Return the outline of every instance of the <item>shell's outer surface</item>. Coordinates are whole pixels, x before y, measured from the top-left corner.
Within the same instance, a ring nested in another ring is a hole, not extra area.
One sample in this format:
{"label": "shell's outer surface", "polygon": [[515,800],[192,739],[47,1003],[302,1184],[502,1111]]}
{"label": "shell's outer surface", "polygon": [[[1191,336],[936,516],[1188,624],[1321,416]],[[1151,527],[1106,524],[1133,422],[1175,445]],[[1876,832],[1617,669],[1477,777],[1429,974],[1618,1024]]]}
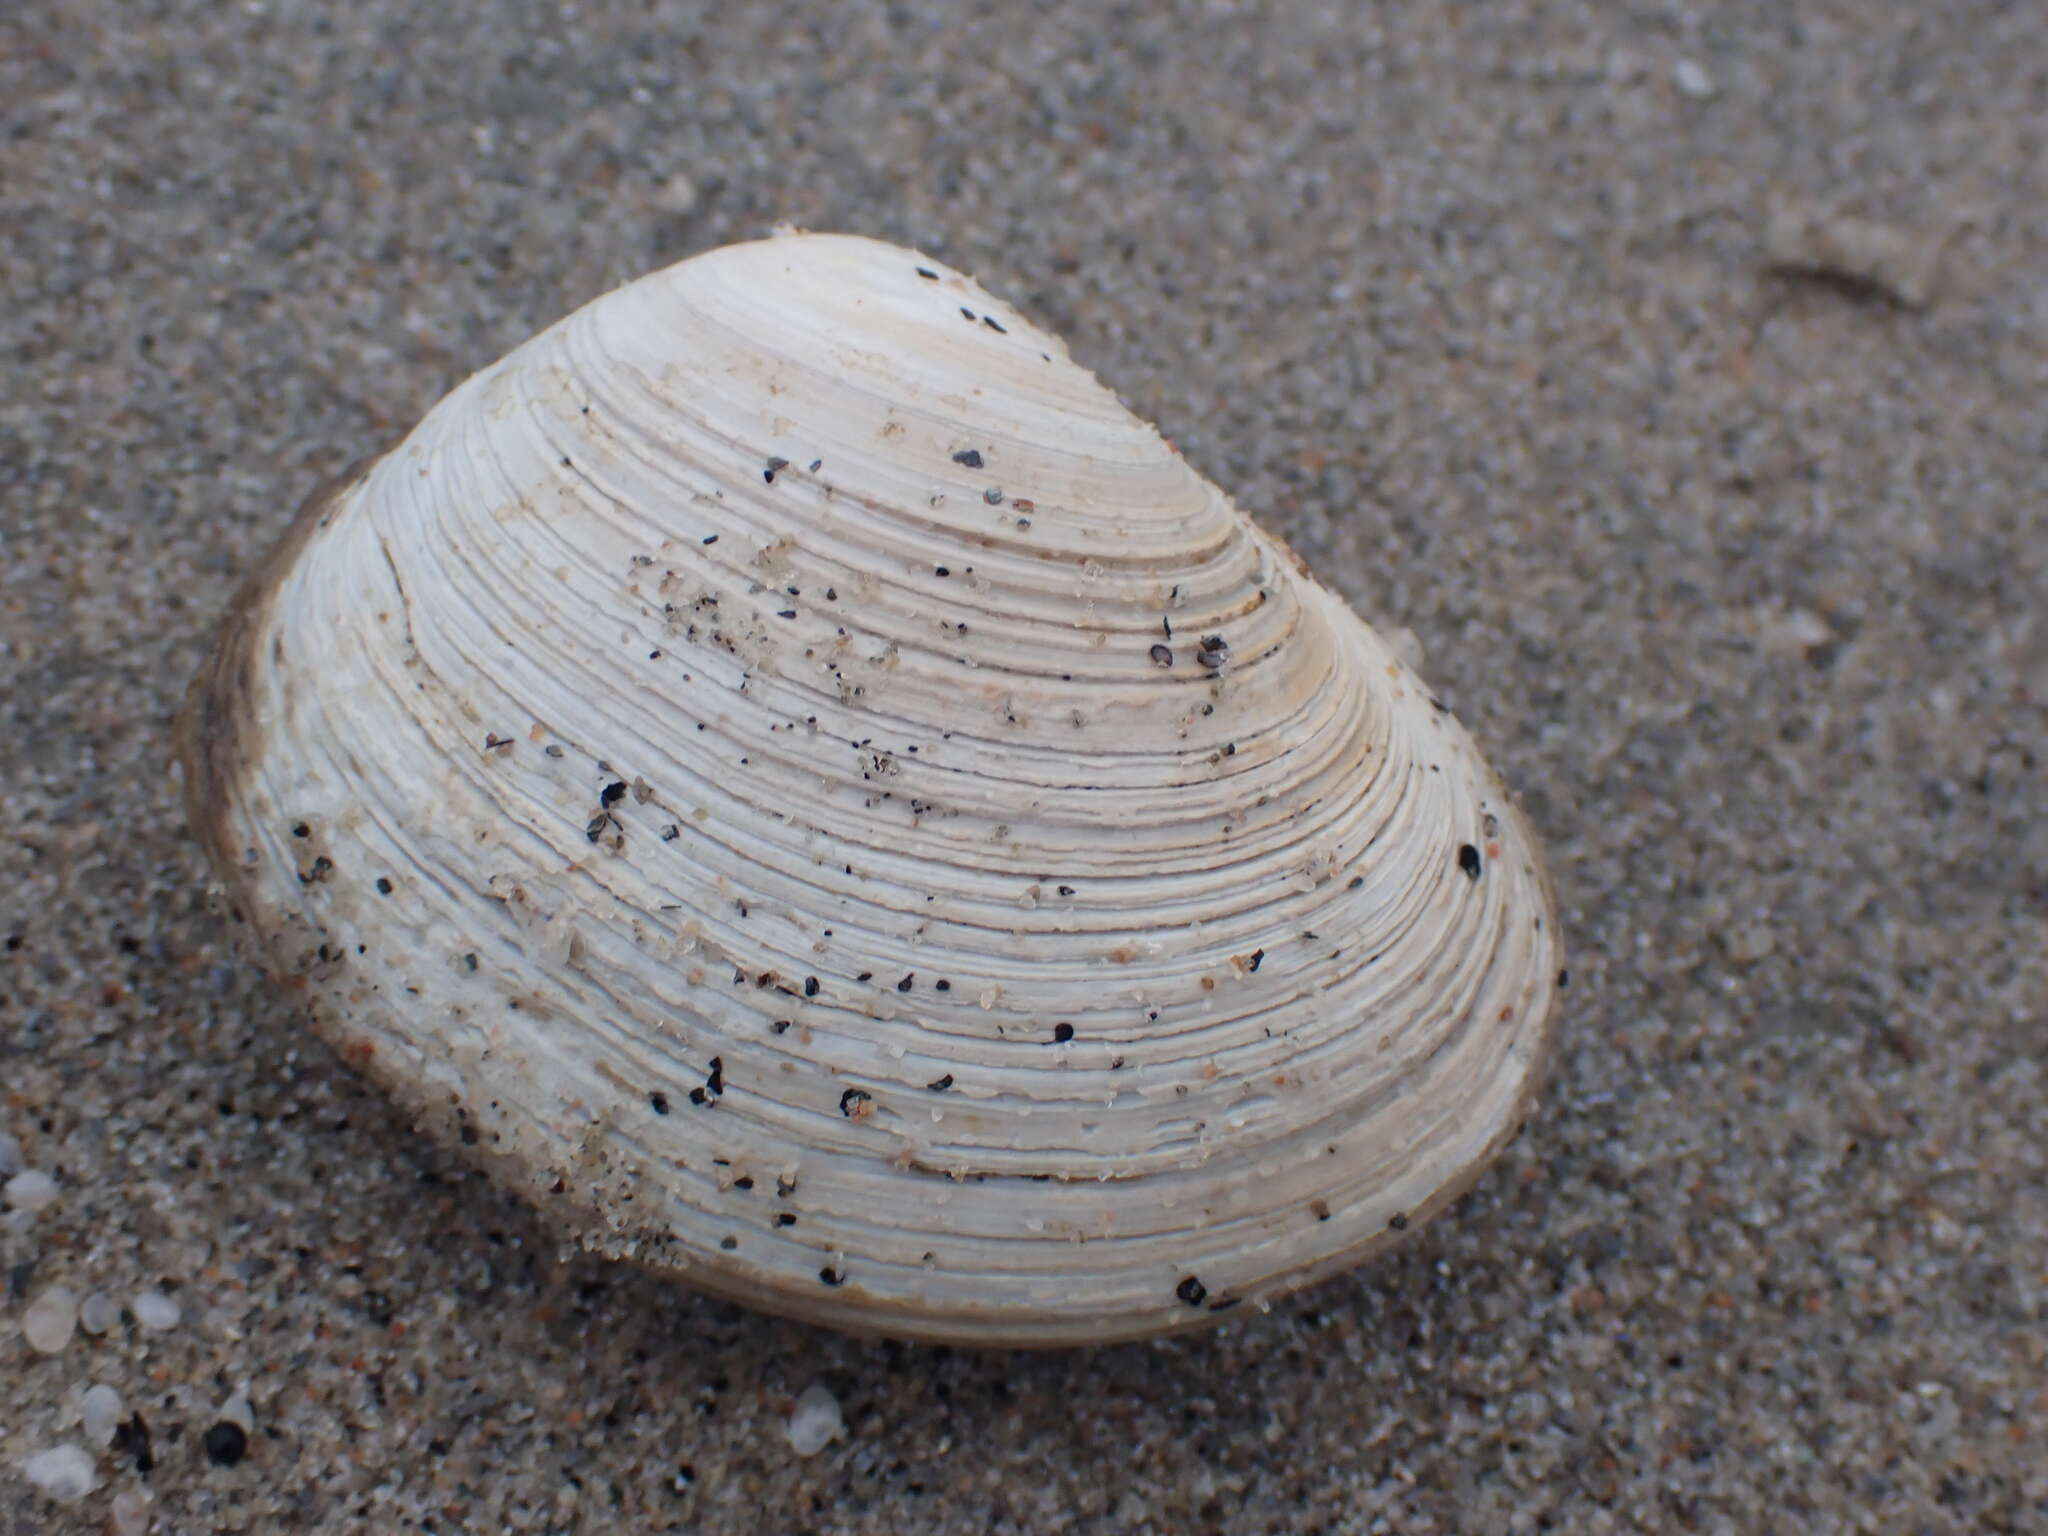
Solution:
{"label": "shell's outer surface", "polygon": [[600,1250],[673,1270],[720,1295],[849,1329],[964,1342],[1056,1344],[1169,1332],[1354,1264],[1460,1192],[1518,1127],[1543,1053],[1562,961],[1550,894],[1529,830],[1461,727],[1366,625],[1026,318],[930,258],[858,237],[794,235],[712,251],[601,298],[460,386],[397,448],[310,508],[232,610],[180,724],[192,816],[236,908],[342,1054]]}

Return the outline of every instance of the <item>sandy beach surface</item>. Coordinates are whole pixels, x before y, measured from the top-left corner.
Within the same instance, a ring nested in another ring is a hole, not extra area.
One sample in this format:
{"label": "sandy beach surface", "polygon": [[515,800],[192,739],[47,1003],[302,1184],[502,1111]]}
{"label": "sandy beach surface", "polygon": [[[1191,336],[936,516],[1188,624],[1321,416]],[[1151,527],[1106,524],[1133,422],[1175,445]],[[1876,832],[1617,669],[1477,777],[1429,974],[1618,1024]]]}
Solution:
{"label": "sandy beach surface", "polygon": [[[2038,5],[1999,3],[1097,5],[222,4],[25,0],[0,11],[0,1184],[0,1533],[773,1532],[804,1533],[2011,1532],[2048,1530],[2048,620],[2048,34]],[[1378,624],[1412,631],[1429,677],[1516,788],[1553,856],[1572,959],[1555,1075],[1527,1132],[1468,1197],[1388,1261],[1195,1339],[1029,1357],[862,1342],[766,1318],[573,1254],[527,1208],[415,1135],[228,946],[170,778],[167,721],[214,615],[305,494],[536,328],[640,272],[783,222],[881,235],[941,255],[1033,314]],[[791,1410],[815,1386],[838,1406],[838,1437],[800,1456]]]}

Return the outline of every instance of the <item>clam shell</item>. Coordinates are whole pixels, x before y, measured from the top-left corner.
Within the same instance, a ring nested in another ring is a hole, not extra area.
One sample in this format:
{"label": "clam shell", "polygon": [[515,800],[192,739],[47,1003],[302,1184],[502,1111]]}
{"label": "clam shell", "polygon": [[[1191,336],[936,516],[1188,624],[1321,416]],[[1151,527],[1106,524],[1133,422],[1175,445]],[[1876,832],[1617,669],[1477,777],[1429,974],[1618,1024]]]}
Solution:
{"label": "clam shell", "polygon": [[1525,1116],[1562,978],[1552,899],[1531,832],[1463,729],[1374,632],[1031,321],[937,260],[860,237],[786,235],[705,253],[598,299],[459,386],[399,445],[313,502],[231,608],[179,723],[190,815],[235,911],[340,1054],[589,1244],[751,1305],[854,1330],[959,1342],[1050,1345],[1167,1333],[1267,1300],[1375,1254],[1468,1185]]}

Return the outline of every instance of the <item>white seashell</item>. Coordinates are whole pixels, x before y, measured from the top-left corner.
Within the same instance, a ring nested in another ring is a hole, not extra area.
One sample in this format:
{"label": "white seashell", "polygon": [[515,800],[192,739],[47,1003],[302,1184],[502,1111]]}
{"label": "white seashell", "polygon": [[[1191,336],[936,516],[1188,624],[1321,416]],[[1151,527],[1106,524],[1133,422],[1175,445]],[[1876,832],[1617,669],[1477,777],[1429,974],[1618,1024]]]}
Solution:
{"label": "white seashell", "polygon": [[311,504],[231,608],[179,725],[190,813],[233,906],[343,1056],[601,1251],[671,1270],[724,1297],[849,1329],[939,1340],[1044,1346],[1170,1332],[1267,1300],[1370,1257],[1468,1187],[1525,1116],[1563,975],[1551,895],[1529,830],[1463,730],[1377,635],[1030,321],[932,259],[859,237],[790,235],[713,251],[604,296],[459,386],[400,445]]}

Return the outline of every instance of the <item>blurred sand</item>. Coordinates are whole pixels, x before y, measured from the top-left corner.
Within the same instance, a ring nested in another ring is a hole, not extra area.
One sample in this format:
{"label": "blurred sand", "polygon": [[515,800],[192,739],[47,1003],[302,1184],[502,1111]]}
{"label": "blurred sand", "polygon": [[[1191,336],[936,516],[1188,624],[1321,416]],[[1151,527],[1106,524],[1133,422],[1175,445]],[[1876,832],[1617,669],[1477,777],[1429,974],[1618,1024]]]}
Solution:
{"label": "blurred sand", "polygon": [[[2047,1529],[2048,794],[2048,139],[2048,38],[2032,5],[1833,4],[1133,7],[766,6],[28,3],[0,14],[2,377],[0,381],[0,1126],[60,1189],[46,1210],[0,1216],[0,1533],[106,1531],[116,1495],[147,1487],[163,1532],[700,1532],[2010,1531]],[[783,220],[919,243],[1028,308],[1371,616],[1414,630],[1430,677],[1518,789],[1553,851],[1575,953],[1558,1076],[1529,1132],[1470,1197],[1391,1262],[1198,1340],[1074,1355],[984,1356],[854,1342],[749,1314],[557,1249],[534,1217],[419,1141],[225,948],[167,780],[165,719],[232,584],[309,489],[536,327],[640,271]],[[1788,196],[1950,239],[1919,307],[1772,268],[1771,207]],[[98,1490],[62,1511],[29,1490],[19,1458],[79,1436],[79,1395],[99,1380],[148,1426],[95,1453]],[[167,1333],[128,1320],[40,1355],[16,1323],[50,1285],[178,1301]],[[784,1438],[792,1402],[815,1382],[837,1396],[845,1434],[806,1460]],[[210,1461],[204,1437],[239,1390],[254,1427],[238,1465]]]}

